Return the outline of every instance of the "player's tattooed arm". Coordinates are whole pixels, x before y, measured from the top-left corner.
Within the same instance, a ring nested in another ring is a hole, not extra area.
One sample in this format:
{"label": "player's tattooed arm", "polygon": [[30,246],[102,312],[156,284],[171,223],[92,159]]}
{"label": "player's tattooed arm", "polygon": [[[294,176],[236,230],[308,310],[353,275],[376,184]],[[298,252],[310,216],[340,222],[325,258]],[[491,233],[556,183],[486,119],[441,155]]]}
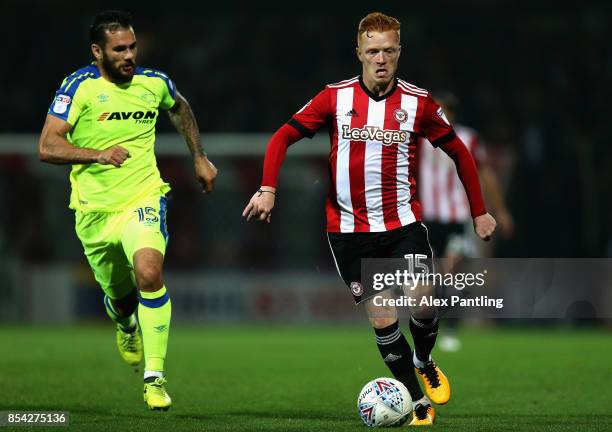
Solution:
{"label": "player's tattooed arm", "polygon": [[194,158],[200,156],[207,156],[202,146],[200,134],[196,119],[187,100],[177,91],[176,96],[176,101],[173,107],[168,112],[171,121],[177,130],[184,138],[191,153]]}
{"label": "player's tattooed arm", "polygon": [[71,125],[65,121],[52,115],[47,116],[39,141],[39,159],[44,162],[55,164],[92,164],[90,163],[111,164],[119,168],[126,159],[130,157],[128,150],[120,146],[113,146],[104,150],[97,150],[88,148],[76,147],[66,140],[66,136],[71,129]]}
{"label": "player's tattooed arm", "polygon": [[175,104],[168,112],[171,121],[179,133],[183,136],[192,155],[194,162],[195,173],[204,193],[212,192],[216,176],[218,172],[216,168],[208,159],[202,145],[199,129],[195,117],[187,100],[177,91]]}

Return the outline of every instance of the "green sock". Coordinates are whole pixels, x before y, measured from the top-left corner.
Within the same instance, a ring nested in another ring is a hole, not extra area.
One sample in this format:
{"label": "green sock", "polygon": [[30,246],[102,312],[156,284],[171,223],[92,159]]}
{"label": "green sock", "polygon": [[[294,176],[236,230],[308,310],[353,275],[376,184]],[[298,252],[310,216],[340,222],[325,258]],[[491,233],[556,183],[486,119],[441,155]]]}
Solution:
{"label": "green sock", "polygon": [[161,289],[155,292],[146,292],[140,291],[138,311],[138,316],[143,339],[145,362],[145,371],[164,371],[164,361],[166,356],[171,315],[171,302],[165,286],[164,285]]}
{"label": "green sock", "polygon": [[126,317],[122,317],[118,315],[116,311],[115,311],[109,298],[105,294],[104,299],[104,304],[108,315],[113,321],[117,323],[124,332],[133,332],[136,328],[136,321],[135,314],[132,314]]}

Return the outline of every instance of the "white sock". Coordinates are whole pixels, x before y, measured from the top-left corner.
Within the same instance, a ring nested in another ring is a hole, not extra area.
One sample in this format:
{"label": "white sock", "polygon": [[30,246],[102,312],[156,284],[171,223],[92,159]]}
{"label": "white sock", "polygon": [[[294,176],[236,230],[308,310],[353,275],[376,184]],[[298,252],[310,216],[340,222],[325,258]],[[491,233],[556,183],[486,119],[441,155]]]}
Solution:
{"label": "white sock", "polygon": [[420,399],[412,402],[412,405],[413,411],[417,405],[431,405],[431,403],[427,396],[424,396]]}
{"label": "white sock", "polygon": [[145,370],[144,373],[144,378],[145,380],[150,377],[163,377],[163,372],[161,371],[149,371]]}
{"label": "white sock", "polygon": [[[419,360],[416,354],[416,350],[414,351],[413,352],[413,362],[414,366],[418,368],[422,368],[426,366],[426,362]],[[430,353],[428,360],[426,361],[431,361],[431,354]]]}

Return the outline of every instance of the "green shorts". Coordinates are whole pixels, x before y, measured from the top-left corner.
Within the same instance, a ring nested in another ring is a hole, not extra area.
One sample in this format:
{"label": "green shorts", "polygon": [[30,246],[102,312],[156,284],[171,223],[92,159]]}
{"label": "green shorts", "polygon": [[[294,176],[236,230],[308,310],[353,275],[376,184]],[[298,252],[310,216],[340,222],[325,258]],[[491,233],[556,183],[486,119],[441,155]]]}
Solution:
{"label": "green shorts", "polygon": [[129,294],[135,288],[135,282],[133,270],[133,257],[135,252],[143,248],[151,248],[159,250],[164,256],[168,239],[166,222],[167,202],[165,196],[156,195],[152,197],[138,201],[123,211],[115,212],[76,212],[76,232],[83,245],[85,254],[93,271],[96,280],[101,286],[106,295],[112,299],[120,299]]}

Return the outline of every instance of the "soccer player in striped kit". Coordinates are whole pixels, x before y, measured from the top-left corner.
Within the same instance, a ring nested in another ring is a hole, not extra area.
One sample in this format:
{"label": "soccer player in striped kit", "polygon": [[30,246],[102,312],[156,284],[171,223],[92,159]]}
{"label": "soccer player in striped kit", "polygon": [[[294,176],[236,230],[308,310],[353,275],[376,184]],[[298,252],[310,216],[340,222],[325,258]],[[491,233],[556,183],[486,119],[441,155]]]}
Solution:
{"label": "soccer player in striped kit", "polygon": [[[245,218],[270,222],[275,199],[278,173],[289,146],[304,137],[312,137],[318,129],[325,125],[329,128],[331,146],[329,159],[330,187],[326,206],[328,239],[340,276],[350,288],[356,302],[363,300],[383,359],[395,377],[406,385],[413,399],[412,425],[425,425],[434,423],[435,413],[431,403],[446,404],[450,397],[449,381],[430,357],[439,327],[433,307],[412,315],[409,326],[415,346],[414,354],[400,329],[395,308],[376,307],[370,299],[362,299],[361,258],[402,258],[409,254],[432,255],[425,226],[421,222],[421,209],[416,190],[416,146],[419,137],[424,137],[451,156],[468,195],[475,231],[484,240],[494,232],[496,221],[486,211],[473,158],[428,92],[397,78],[396,73],[400,51],[400,22],[396,19],[377,12],[362,18],[358,29],[356,54],[362,65],[362,72],[359,76],[327,86],[309,102],[272,136],[266,151],[262,184],[243,211]],[[415,371],[422,379],[427,395],[422,392]]]}

